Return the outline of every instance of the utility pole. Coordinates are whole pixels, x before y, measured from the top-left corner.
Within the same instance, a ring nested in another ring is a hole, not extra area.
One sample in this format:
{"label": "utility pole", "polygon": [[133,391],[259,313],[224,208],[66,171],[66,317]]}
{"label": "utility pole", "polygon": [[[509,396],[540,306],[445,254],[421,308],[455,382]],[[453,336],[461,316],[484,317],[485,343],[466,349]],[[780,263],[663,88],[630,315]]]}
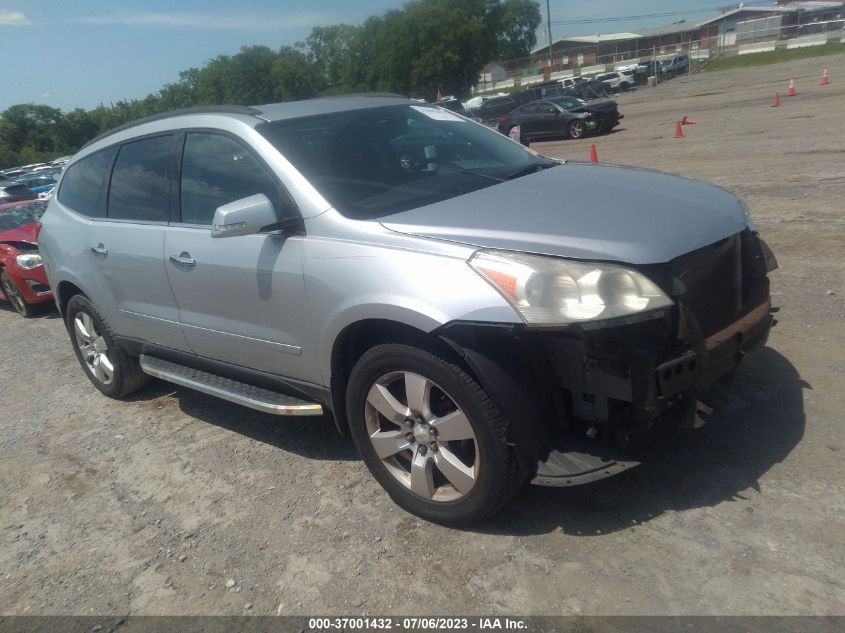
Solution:
{"label": "utility pole", "polygon": [[548,59],[549,61],[549,72],[551,73],[553,69],[552,38],[551,24],[550,15],[550,8],[549,4],[550,0],[546,0],[547,16],[547,34],[549,49]]}

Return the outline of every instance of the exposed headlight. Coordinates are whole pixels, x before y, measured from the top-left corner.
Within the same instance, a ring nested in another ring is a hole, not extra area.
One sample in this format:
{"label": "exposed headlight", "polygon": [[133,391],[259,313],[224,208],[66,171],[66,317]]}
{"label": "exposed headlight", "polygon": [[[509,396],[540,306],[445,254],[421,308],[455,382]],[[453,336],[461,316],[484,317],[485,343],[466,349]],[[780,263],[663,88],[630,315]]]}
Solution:
{"label": "exposed headlight", "polygon": [[557,325],[629,316],[672,306],[673,302],[659,287],[639,272],[616,265],[571,261],[558,258],[503,251],[483,250],[475,253],[469,260],[469,265],[493,285],[518,312],[529,325]]}
{"label": "exposed headlight", "polygon": [[42,265],[42,258],[40,254],[36,253],[28,253],[16,256],[17,265],[24,269],[29,270]]}

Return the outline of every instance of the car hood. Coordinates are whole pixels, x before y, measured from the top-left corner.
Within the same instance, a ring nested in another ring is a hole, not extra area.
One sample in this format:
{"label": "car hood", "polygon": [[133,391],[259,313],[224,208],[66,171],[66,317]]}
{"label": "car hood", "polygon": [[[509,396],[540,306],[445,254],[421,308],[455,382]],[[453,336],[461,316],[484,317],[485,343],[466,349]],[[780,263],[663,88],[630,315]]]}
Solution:
{"label": "car hood", "polygon": [[37,245],[37,238],[41,228],[41,222],[34,222],[27,225],[4,231],[0,231],[0,242],[10,243],[11,242],[20,242],[32,244],[33,246]]}
{"label": "car hood", "polygon": [[623,262],[637,265],[668,262],[676,257],[739,232],[746,226],[744,207],[734,195],[723,189],[701,182],[648,170],[586,163],[570,163],[423,207],[380,218],[381,225],[396,232],[463,243],[472,246],[512,250],[572,258]]}

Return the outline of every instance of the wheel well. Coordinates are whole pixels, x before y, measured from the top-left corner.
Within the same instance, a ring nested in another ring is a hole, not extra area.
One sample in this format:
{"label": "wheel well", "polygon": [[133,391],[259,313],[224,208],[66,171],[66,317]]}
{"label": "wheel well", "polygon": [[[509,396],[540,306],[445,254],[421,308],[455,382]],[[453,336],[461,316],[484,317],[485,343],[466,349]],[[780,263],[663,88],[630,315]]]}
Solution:
{"label": "wheel well", "polygon": [[56,289],[60,313],[63,318],[65,317],[67,305],[73,296],[80,294],[84,295],[84,292],[78,287],[72,283],[67,281],[61,281]]}
{"label": "wheel well", "polygon": [[358,359],[368,350],[377,345],[385,343],[402,343],[416,345],[458,364],[468,373],[473,374],[463,359],[437,336],[399,322],[381,319],[368,319],[351,324],[342,331],[335,340],[331,357],[331,385],[332,407],[337,427],[340,432],[346,434],[348,423],[346,412],[346,387],[350,373]]}

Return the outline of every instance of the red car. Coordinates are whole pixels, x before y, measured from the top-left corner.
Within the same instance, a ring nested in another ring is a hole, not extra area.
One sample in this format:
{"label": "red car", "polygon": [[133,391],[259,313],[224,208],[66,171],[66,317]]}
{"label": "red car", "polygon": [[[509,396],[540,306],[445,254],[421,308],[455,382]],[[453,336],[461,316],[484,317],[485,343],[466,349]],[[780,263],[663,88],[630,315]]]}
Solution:
{"label": "red car", "polygon": [[40,219],[48,204],[48,200],[29,200],[0,205],[0,297],[5,297],[19,313],[25,317],[31,317],[38,312],[39,305],[52,300],[53,296],[48,283],[37,247],[37,238],[41,228]]}

